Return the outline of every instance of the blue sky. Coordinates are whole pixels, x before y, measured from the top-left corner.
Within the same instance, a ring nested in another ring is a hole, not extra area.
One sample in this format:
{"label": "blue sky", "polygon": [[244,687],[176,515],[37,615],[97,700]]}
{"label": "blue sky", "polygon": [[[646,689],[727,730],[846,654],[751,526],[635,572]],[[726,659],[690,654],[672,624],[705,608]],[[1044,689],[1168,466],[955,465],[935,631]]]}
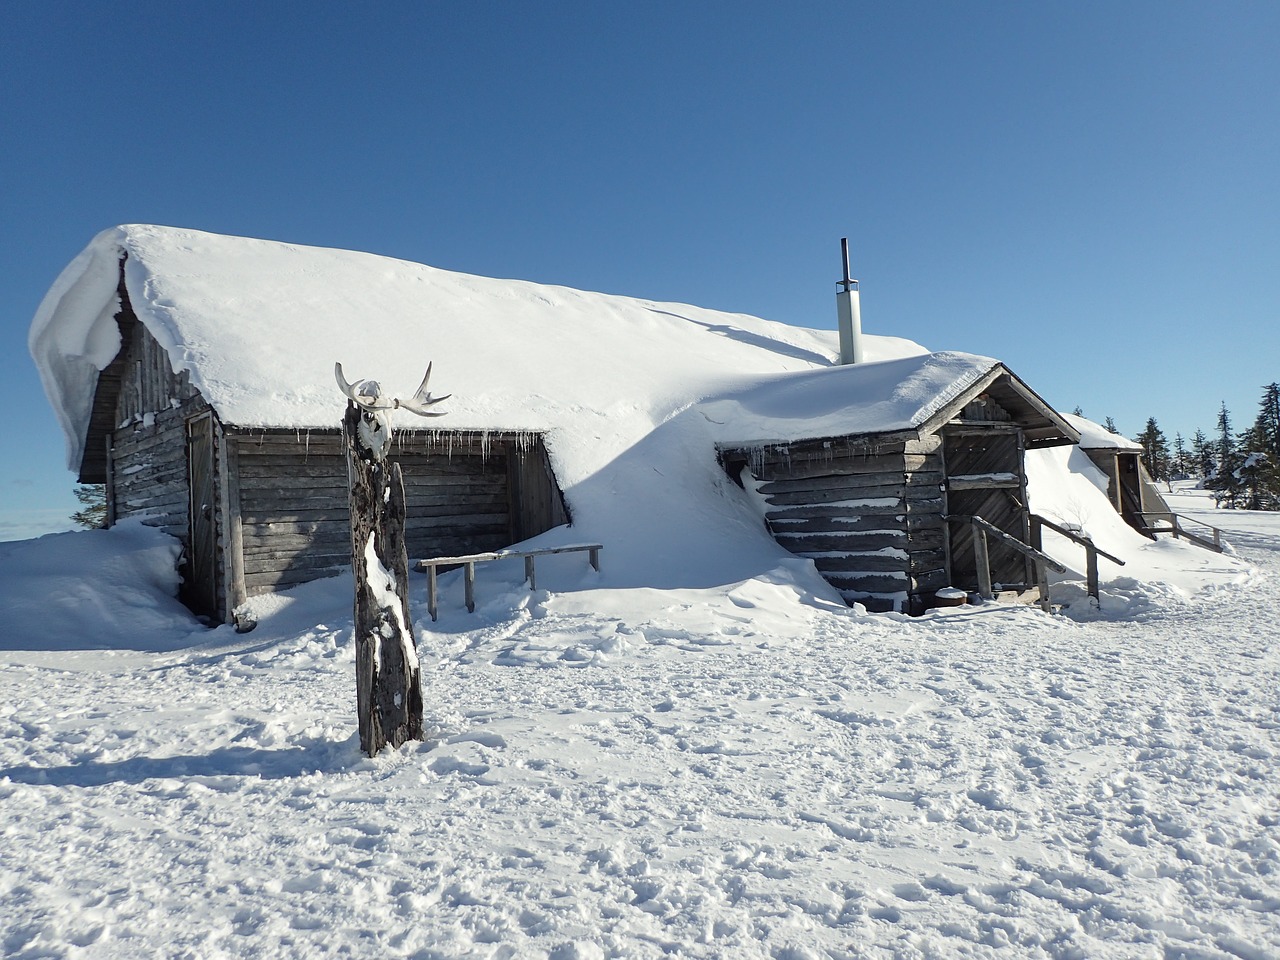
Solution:
{"label": "blue sky", "polygon": [[1242,427],[1253,420],[1263,385],[1280,378],[1280,3],[1259,3],[489,3],[89,3],[9,4],[0,46],[0,279],[7,293],[1,315],[0,540],[55,529],[75,505],[59,432],[25,346],[30,317],[59,271],[104,227],[139,221],[375,252],[482,275],[513,277],[733,310],[809,326],[834,327],[840,236],[849,236],[866,330],[1001,358],[1059,409],[1114,419],[1131,436],[1153,415],[1169,435],[1211,429],[1222,400]]}

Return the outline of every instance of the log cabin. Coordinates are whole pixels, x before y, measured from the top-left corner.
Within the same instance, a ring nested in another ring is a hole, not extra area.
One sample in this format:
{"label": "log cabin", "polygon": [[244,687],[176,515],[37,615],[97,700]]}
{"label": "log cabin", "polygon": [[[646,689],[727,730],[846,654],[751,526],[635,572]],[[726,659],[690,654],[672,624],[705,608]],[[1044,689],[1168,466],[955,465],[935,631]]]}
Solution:
{"label": "log cabin", "polygon": [[[811,562],[843,599],[881,610],[922,610],[943,586],[974,589],[972,534],[960,517],[980,516],[1023,543],[1027,538],[1025,450],[1079,440],[1072,425],[998,360],[959,353],[932,353],[907,339],[861,337],[855,364],[841,364],[845,334],[800,327],[691,306],[464,275],[379,256],[134,224],[104,231],[63,271],[34,318],[29,343],[67,440],[68,462],[81,482],[107,485],[110,522],[138,516],[182,541],[183,599],[210,622],[229,620],[244,599],[343,571],[349,564],[347,481],[338,428],[345,402],[332,380],[335,359],[354,377],[375,375],[393,391],[410,389],[435,360],[437,393],[452,393],[444,421],[397,420],[393,453],[406,474],[409,552],[416,558],[489,551],[583,520],[585,535],[617,551],[631,535],[654,547],[644,562],[669,570],[671,556],[693,557],[711,539],[738,537],[735,553],[775,564],[779,546]],[[992,548],[993,576],[1004,586],[1026,585],[1030,577],[1024,556]],[[670,449],[653,442],[660,431],[678,438]],[[763,534],[777,542],[764,552],[756,540]]]}
{"label": "log cabin", "polygon": [[[1075,443],[1079,435],[1071,425],[1003,364],[988,358],[946,353],[841,369],[846,380],[842,420],[865,428],[832,435],[830,419],[805,398],[775,397],[774,402],[787,411],[786,421],[758,439],[722,442],[717,446],[723,466],[753,492],[771,534],[792,553],[809,558],[848,603],[860,602],[870,610],[920,612],[933,604],[941,588],[975,591],[979,587],[970,517],[979,516],[1023,543],[1031,539],[1025,456],[1028,449]],[[1035,585],[1029,557],[997,541],[990,546],[991,577],[1005,589],[1022,591]]]}

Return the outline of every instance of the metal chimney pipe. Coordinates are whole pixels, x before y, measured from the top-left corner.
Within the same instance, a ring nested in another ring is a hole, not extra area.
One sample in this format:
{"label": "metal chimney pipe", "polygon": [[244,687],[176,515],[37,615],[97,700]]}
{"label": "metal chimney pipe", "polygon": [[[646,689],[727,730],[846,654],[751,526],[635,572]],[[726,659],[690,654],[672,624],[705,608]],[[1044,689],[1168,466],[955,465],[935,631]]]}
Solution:
{"label": "metal chimney pipe", "polygon": [[843,266],[843,278],[839,283],[841,288],[837,294],[837,308],[841,358],[839,362],[843,365],[860,363],[864,361],[862,341],[858,281],[851,279],[847,238],[842,238],[841,243]]}

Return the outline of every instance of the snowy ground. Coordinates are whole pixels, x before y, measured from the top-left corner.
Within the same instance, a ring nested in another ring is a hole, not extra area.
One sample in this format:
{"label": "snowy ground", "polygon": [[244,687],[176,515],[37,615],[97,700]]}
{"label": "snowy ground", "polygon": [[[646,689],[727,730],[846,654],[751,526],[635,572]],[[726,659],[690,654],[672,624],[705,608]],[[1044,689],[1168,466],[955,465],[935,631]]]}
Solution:
{"label": "snowy ground", "polygon": [[517,568],[488,567],[479,581],[481,608],[468,616],[450,578],[439,624],[415,606],[432,739],[369,762],[357,752],[348,579],[322,581],[260,605],[263,621],[253,634],[198,628],[166,594],[171,543],[136,526],[0,545],[0,947],[6,957],[456,957],[1037,958],[1273,958],[1280,955],[1280,516],[1215,512],[1204,498],[1176,497],[1175,508],[1216,522],[1257,573],[1194,595],[1129,578],[1108,585],[1101,613],[1045,615],[1036,609],[986,605],[917,619],[860,615],[809,595],[786,575],[700,590],[616,589],[573,556],[539,567],[539,592],[520,591]]}

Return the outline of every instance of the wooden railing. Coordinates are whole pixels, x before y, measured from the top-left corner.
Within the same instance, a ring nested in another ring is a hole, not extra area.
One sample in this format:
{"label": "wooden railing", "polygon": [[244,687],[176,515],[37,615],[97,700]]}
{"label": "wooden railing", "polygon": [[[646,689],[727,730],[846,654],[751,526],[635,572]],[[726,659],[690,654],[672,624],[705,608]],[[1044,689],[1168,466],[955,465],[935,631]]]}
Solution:
{"label": "wooden railing", "polygon": [[[1175,539],[1180,537],[1205,548],[1219,553],[1223,552],[1220,529],[1195,519],[1167,511],[1159,512],[1144,512],[1140,514],[1147,532],[1152,534],[1171,533]],[[1211,535],[1201,535],[1188,530],[1181,524],[1185,522],[1196,524],[1209,530]],[[1155,526],[1161,521],[1168,523],[1166,527]]]}
{"label": "wooden railing", "polygon": [[1011,548],[1027,556],[1033,562],[1040,598],[1040,607],[1047,612],[1051,609],[1045,567],[1050,568],[1058,572],[1065,572],[1065,566],[1037,549],[1002,530],[980,516],[949,515],[946,520],[969,523],[973,528],[975,563],[980,595],[987,599],[994,599],[989,557],[988,536],[994,536]]}
{"label": "wooden railing", "polygon": [[1098,558],[1101,556],[1118,565],[1123,566],[1124,561],[1098,548],[1090,538],[1058,525],[1039,515],[1030,514],[1030,537],[1032,546],[1042,550],[1042,533],[1044,526],[1086,548],[1086,582],[1088,595],[1100,606],[1100,592],[1098,568]]}
{"label": "wooden railing", "polygon": [[536,589],[535,557],[574,552],[586,552],[591,566],[596,572],[600,570],[599,555],[602,545],[591,543],[532,549],[528,550],[506,549],[485,553],[453,557],[440,557],[415,561],[415,570],[428,572],[428,610],[433,622],[437,620],[438,598],[437,569],[443,566],[451,567],[462,566],[464,570],[464,597],[468,612],[475,612],[475,567],[477,563],[519,557],[524,559],[525,580],[529,583],[531,590]]}

